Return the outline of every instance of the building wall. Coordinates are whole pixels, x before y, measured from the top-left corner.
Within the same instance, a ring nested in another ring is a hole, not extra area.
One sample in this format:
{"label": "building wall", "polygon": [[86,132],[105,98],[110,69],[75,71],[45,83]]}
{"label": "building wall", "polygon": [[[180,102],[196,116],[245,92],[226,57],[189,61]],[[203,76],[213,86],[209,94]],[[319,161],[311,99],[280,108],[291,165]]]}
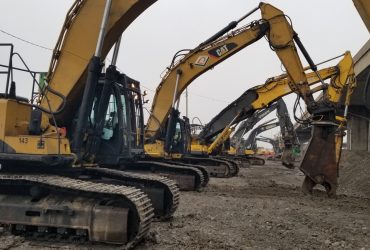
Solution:
{"label": "building wall", "polygon": [[350,150],[366,151],[370,151],[370,125],[369,120],[353,116],[349,119],[348,124],[348,135],[347,140],[348,146]]}

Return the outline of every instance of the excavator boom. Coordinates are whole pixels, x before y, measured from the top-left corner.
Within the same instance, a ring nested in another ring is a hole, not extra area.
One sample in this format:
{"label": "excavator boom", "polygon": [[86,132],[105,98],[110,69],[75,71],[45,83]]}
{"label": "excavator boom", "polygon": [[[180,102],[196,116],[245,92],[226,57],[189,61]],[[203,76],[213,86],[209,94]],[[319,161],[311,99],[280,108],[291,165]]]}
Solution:
{"label": "excavator boom", "polygon": [[[60,109],[63,101],[60,95],[65,97],[65,106],[56,116],[56,120],[59,126],[66,126],[71,121],[76,109],[79,105],[82,95],[87,76],[89,63],[95,52],[105,5],[105,1],[76,0],[67,14],[66,19],[54,50],[47,77],[48,87],[43,94],[41,101],[41,106],[48,110],[56,111]],[[157,0],[132,0],[126,1],[116,0],[112,0],[108,21],[103,44],[101,44],[101,59],[104,60],[107,54],[126,28],[142,13]],[[53,92],[60,93],[56,96]],[[48,89],[52,89],[51,93]]]}

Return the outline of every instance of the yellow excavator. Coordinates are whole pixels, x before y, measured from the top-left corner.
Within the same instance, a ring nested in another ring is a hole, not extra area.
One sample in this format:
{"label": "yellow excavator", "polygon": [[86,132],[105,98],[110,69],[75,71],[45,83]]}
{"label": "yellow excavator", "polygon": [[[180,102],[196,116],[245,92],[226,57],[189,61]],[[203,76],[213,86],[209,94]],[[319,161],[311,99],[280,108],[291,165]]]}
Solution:
{"label": "yellow excavator", "polygon": [[[264,123],[253,129],[247,138],[241,142],[238,150],[238,152],[242,151],[244,155],[250,156],[254,156],[257,152],[257,136],[262,133],[273,128],[280,126],[282,122],[273,122],[269,121]],[[294,163],[296,159],[297,151],[299,148],[299,142],[297,137],[293,134],[289,139],[282,139],[285,145],[283,147],[285,151],[289,151],[289,157],[285,156],[283,160],[283,165],[289,168],[293,168],[295,167]],[[293,125],[291,132],[294,133]],[[272,142],[271,140],[268,142]],[[284,133],[284,127],[283,130]]]}
{"label": "yellow excavator", "polygon": [[[106,96],[102,106],[94,103],[100,99],[93,94],[95,87],[83,90],[82,86],[87,79],[87,71],[96,72],[102,70],[96,59],[94,68],[87,69],[87,59],[94,51],[94,44],[90,42],[96,40],[99,29],[97,21],[86,23],[83,15],[93,16],[103,3],[92,3],[95,1],[76,1],[80,7],[75,7],[74,12],[68,14],[64,27],[60,35],[47,76],[50,88],[56,88],[62,95],[66,96],[66,104],[61,112],[55,116],[58,125],[67,127],[72,144],[72,151],[77,155],[78,161],[86,160],[97,163],[102,166],[121,168],[127,172],[137,172],[143,168],[151,168],[151,173],[169,177],[175,180],[181,190],[198,190],[207,184],[208,179],[207,172],[202,173],[199,169],[191,167],[182,167],[177,165],[148,161],[143,162],[143,116],[140,91],[134,80],[130,86],[134,91],[131,97],[121,97],[121,101],[112,94],[111,97]],[[150,5],[156,1],[132,3],[125,3],[124,1],[114,0],[113,4],[119,7],[112,6],[110,16],[112,20],[118,19],[112,26],[110,19],[106,29],[106,37],[101,46],[102,59],[116,41],[118,46],[122,28],[139,14],[139,5]],[[49,107],[54,110],[61,106],[61,99],[52,93],[46,92],[48,96],[41,99],[41,107]],[[121,102],[127,102],[131,98],[135,105],[117,104],[110,113],[103,117],[109,105],[108,98],[112,101]],[[113,66],[107,69],[110,81],[116,81],[119,77],[114,66]],[[102,96],[112,92],[101,83]],[[76,114],[77,106],[81,110],[79,114],[80,120],[76,121]],[[96,115],[101,116],[99,122],[93,122]],[[173,191],[167,190],[165,196],[172,196]],[[120,16],[122,11],[127,12],[125,19]],[[86,99],[86,103],[79,103],[82,97]],[[105,132],[106,136],[98,136]],[[152,201],[158,199],[151,196]],[[126,118],[129,114],[132,120]],[[88,4],[92,7],[84,8]],[[127,7],[133,5],[132,9]],[[73,23],[72,28],[68,26]],[[158,202],[163,206],[163,202]]]}
{"label": "yellow excavator", "polygon": [[[175,182],[165,177],[129,173],[115,168],[128,164],[140,163],[139,159],[143,152],[143,122],[140,83],[116,70],[115,64],[117,59],[120,37],[123,31],[143,12],[156,1],[152,0],[144,1],[134,0],[130,1],[108,0],[104,1],[78,0],[70,8],[53,54],[45,85],[39,85],[39,93],[32,93],[31,101],[16,95],[16,85],[13,70],[22,70],[31,74],[33,82],[37,82],[35,75],[29,68],[19,53],[15,52],[12,44],[3,44],[10,52],[5,91],[0,96],[1,119],[0,124],[0,224],[13,233],[39,239],[47,239],[59,241],[89,241],[122,244],[129,248],[137,243],[147,234],[153,217],[166,218],[171,217],[178,206],[179,198],[179,190]],[[103,70],[103,61],[115,43],[112,64]],[[23,64],[23,68],[15,68],[13,62],[18,59]]]}
{"label": "yellow excavator", "polygon": [[[277,101],[260,110],[258,110],[251,115],[242,115],[244,110],[249,104],[247,91],[226,107],[209,122],[204,126],[191,145],[192,149],[192,153],[205,155],[214,153],[214,151],[227,141],[240,121],[244,119],[236,130],[231,139],[231,146],[227,153],[231,157],[235,155],[240,155],[235,159],[244,160],[239,156],[247,155],[248,157],[243,159],[248,161],[253,165],[263,165],[265,161],[261,158],[253,157],[254,151],[245,149],[240,143],[243,136],[259,121],[276,108],[279,122],[259,127],[261,128],[253,132],[257,134],[273,127],[280,126],[283,135],[284,145],[285,145],[282,159],[283,165],[292,168],[294,160],[294,155],[299,142],[294,130],[289,115],[286,105],[281,98]],[[321,79],[326,79],[333,76],[338,73],[330,67],[319,70]],[[276,84],[282,81],[289,81],[286,74],[267,79],[266,83],[271,85]],[[320,78],[313,72],[307,74],[308,81],[308,85],[313,85],[319,82]],[[255,135],[253,135],[243,143],[252,146]],[[213,138],[216,138],[211,142],[209,141]],[[261,85],[262,89],[266,85]],[[218,151],[219,154],[223,152]]]}
{"label": "yellow excavator", "polygon": [[[259,142],[264,142],[270,144],[273,148],[273,155],[269,154],[267,159],[272,160],[280,160],[283,147],[281,146],[281,142],[279,138],[277,138],[275,139],[263,136],[259,136],[256,138],[256,142],[261,141]],[[254,148],[253,146],[254,151],[258,151],[257,145],[255,144]]]}
{"label": "yellow excavator", "polygon": [[224,153],[229,156],[241,158],[241,162],[242,160],[246,166],[253,165],[265,165],[265,160],[261,158],[257,158],[249,156],[248,159],[244,159],[244,155],[247,155],[247,152],[243,148],[242,141],[243,143],[243,136],[251,130],[255,125],[269,114],[278,107],[278,102],[276,102],[263,109],[254,112],[252,116],[239,123],[232,133],[232,136],[228,137],[229,142],[229,146],[224,149]]}
{"label": "yellow excavator", "polygon": [[[347,86],[347,80],[354,81],[352,73],[340,77],[329,87],[324,83],[316,65],[312,60],[283,12],[269,4],[261,3],[260,5],[238,20],[233,22],[194,49],[190,50],[182,50],[177,53],[157,89],[153,102],[150,116],[145,129],[145,152],[152,157],[177,159],[190,161],[193,159],[182,152],[172,152],[173,145],[176,132],[176,120],[179,120],[179,113],[177,109],[180,95],[190,83],[200,75],[237,52],[266,35],[270,48],[275,51],[287,72],[289,84],[284,85],[284,89],[276,88],[272,90],[268,88],[254,89],[247,91],[249,104],[244,107],[243,114],[252,113],[256,110],[268,106],[268,100],[274,101],[287,93],[295,92],[303,99],[313,117],[311,122],[314,126],[314,135],[310,147],[301,167],[306,176],[303,188],[306,193],[312,192],[314,182],[322,184],[327,188],[328,195],[334,195],[336,188],[337,157],[335,147],[336,132],[338,128],[335,118],[335,112],[332,102],[333,94],[340,95],[343,86]],[[295,43],[306,59],[311,69],[320,80],[321,85],[313,90],[309,87],[306,74],[298,55]],[[257,10],[261,10],[262,18],[238,29],[234,29],[240,22]],[[327,87],[328,100],[319,103],[314,100],[313,93]],[[352,68],[351,57],[348,52],[341,66],[347,67],[343,70]],[[229,171],[223,165],[220,169],[216,169],[216,173]],[[234,113],[230,118],[230,122],[238,114]],[[319,151],[314,150],[324,148],[328,149]],[[320,154],[326,152],[325,157]]]}
{"label": "yellow excavator", "polygon": [[[293,40],[294,39],[300,42],[298,36],[293,30],[288,20],[282,11],[266,3],[262,3],[238,20],[231,23],[195,48],[187,50],[181,50],[175,55],[162,80],[157,89],[153,102],[151,110],[151,114],[148,120],[145,131],[145,152],[151,159],[168,160],[184,163],[200,164],[206,167],[212,176],[226,177],[236,175],[238,171],[238,165],[232,160],[227,161],[219,159],[190,156],[190,145],[185,145],[189,141],[189,137],[181,133],[182,121],[177,110],[179,103],[179,98],[181,94],[189,84],[199,76],[244,48],[265,36],[266,36],[271,48],[275,50],[291,75],[297,75],[300,70],[300,61],[296,52]],[[237,29],[237,25],[257,10],[261,10],[262,15],[262,19],[250,23]]]}
{"label": "yellow excavator", "polygon": [[[190,147],[191,149],[191,154],[195,156],[212,157],[219,159],[229,159],[238,162],[239,166],[246,167],[252,165],[265,165],[265,160],[261,158],[249,155],[245,157],[248,154],[240,153],[237,154],[237,150],[235,145],[231,145],[231,138],[238,132],[241,125],[250,124],[254,124],[250,126],[253,127],[259,120],[258,118],[262,119],[264,116],[264,111],[269,109],[273,110],[275,103],[269,107],[261,111],[263,112],[256,112],[252,117],[248,118],[244,121],[240,121],[239,123],[234,123],[234,121],[228,122],[224,125],[224,129],[219,133],[207,138],[203,137],[208,133],[205,133],[205,129],[211,125],[208,122],[205,126],[197,124],[191,124],[190,127],[198,127],[198,132],[192,133],[191,138],[192,138]],[[266,112],[266,116],[267,114],[270,112]],[[238,128],[236,131],[236,126]]]}

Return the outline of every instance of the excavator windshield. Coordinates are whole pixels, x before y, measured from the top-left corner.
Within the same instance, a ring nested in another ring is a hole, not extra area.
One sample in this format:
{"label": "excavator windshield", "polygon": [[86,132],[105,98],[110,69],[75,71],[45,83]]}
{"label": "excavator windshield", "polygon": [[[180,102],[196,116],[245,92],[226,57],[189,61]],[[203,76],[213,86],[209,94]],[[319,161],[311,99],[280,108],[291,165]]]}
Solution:
{"label": "excavator windshield", "polygon": [[[132,154],[141,154],[143,151],[143,125],[142,106],[139,82],[132,79],[127,76],[122,74],[119,79],[119,82],[113,84],[111,90],[107,93],[102,95],[104,85],[104,81],[99,81],[96,90],[93,102],[93,106],[90,114],[88,118],[88,124],[87,129],[92,130],[101,124],[100,146],[98,150],[94,149],[91,141],[87,140],[86,147],[86,152],[95,153],[97,162],[103,165],[116,165],[120,162],[133,156]],[[99,110],[100,104],[107,103],[103,112]]]}

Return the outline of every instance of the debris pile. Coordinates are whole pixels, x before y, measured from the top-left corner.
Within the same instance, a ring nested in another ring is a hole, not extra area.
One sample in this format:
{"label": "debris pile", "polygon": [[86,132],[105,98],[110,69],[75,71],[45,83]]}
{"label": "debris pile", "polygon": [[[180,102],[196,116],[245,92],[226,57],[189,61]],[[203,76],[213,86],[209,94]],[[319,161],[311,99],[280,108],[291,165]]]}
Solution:
{"label": "debris pile", "polygon": [[339,183],[338,194],[343,194],[352,196],[365,197],[370,198],[370,153],[365,151],[351,151],[343,150],[340,163],[339,176]]}

